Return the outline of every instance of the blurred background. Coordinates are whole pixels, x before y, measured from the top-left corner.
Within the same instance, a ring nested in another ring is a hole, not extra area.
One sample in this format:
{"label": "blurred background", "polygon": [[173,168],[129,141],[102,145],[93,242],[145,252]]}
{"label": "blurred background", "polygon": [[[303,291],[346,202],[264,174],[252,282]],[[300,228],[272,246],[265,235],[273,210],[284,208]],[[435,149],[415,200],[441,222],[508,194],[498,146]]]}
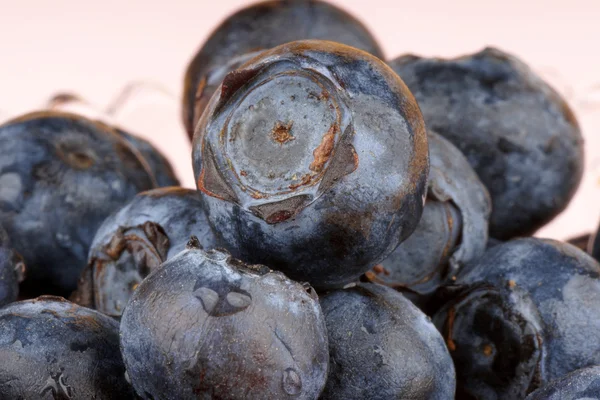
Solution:
{"label": "blurred background", "polygon": [[[169,1],[105,0],[101,2],[73,0],[28,0],[17,2],[2,1],[0,16],[0,119],[44,107],[50,98],[60,92],[76,93],[88,103],[81,105],[81,112],[107,114],[107,118],[152,141],[171,159],[184,186],[194,187],[190,157],[190,145],[181,125],[179,104],[184,70],[189,60],[217,24],[230,13],[250,3],[242,0],[173,0]],[[595,156],[600,145],[600,56],[597,42],[600,37],[600,0],[559,0],[495,0],[482,2],[473,0],[406,2],[387,0],[338,0],[333,2],[361,19],[379,40],[388,59],[407,52],[428,56],[452,57],[476,51],[486,46],[499,47],[520,57],[564,95],[578,116],[586,142],[586,172],[578,193],[567,211],[537,234],[541,236],[563,239],[595,229],[600,217],[600,157]]]}

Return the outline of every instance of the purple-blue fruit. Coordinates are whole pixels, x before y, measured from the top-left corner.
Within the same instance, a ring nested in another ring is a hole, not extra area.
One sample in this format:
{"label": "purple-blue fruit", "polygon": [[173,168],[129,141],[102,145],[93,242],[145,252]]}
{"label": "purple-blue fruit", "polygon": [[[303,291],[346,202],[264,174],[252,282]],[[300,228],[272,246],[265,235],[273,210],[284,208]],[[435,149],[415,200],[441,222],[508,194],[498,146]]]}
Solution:
{"label": "purple-blue fruit", "polygon": [[503,240],[518,236],[529,236],[565,209],[581,181],[583,170],[583,139],[575,116],[563,98],[519,59],[496,48],[487,48],[479,52],[453,59],[425,58],[405,54],[389,63],[405,82],[419,103],[427,126],[449,140],[462,151],[489,191],[493,206],[490,222],[490,236]]}
{"label": "purple-blue fruit", "polygon": [[466,266],[458,276],[454,286],[446,288],[450,300],[433,318],[445,338],[456,366],[458,386],[457,393],[463,398],[523,399],[528,393],[553,380],[582,367],[600,364],[600,316],[597,311],[600,307],[600,265],[584,252],[571,245],[550,240],[528,238],[509,241],[492,247],[478,260]]}
{"label": "purple-blue fruit", "polygon": [[320,399],[326,400],[365,399],[427,399],[431,400],[454,399],[456,381],[453,363],[442,337],[428,317],[399,293],[385,286],[368,283],[362,283],[348,289],[332,291],[322,296],[320,300],[327,326],[330,356],[330,371],[326,387]]}
{"label": "purple-blue fruit", "polygon": [[217,241],[207,221],[202,204],[202,199],[198,191],[176,187],[156,189],[141,193],[119,210],[109,216],[99,228],[91,245],[87,265],[80,278],[78,290],[74,293],[72,300],[81,305],[95,309],[105,314],[116,317],[120,316],[132,293],[143,279],[152,271],[160,266],[163,262],[183,251],[191,235],[197,236],[200,246],[208,250],[217,246]]}
{"label": "purple-blue fruit", "polygon": [[81,270],[86,264],[88,250],[97,228],[106,217],[141,191],[153,188],[155,184],[151,172],[137,151],[111,129],[102,124],[75,115],[58,112],[39,112],[22,116],[0,126],[0,223],[7,231],[14,249],[21,254],[28,269],[27,278],[21,287],[28,295],[45,294],[68,295],[76,286]]}
{"label": "purple-blue fruit", "polygon": [[397,75],[379,59],[360,50],[336,43],[321,41],[301,41],[283,45],[267,51],[227,76],[198,123],[193,145],[194,170],[198,188],[202,191],[210,224],[222,237],[224,246],[236,257],[280,270],[292,279],[309,282],[317,288],[340,287],[354,280],[383,259],[413,232],[421,216],[425,197],[429,163],[426,131],[417,103]]}
{"label": "purple-blue fruit", "polygon": [[205,251],[195,248],[193,239],[188,249],[168,260],[144,280],[133,294],[122,316],[121,323],[121,349],[130,379],[138,395],[145,399],[197,399],[216,398],[239,399],[317,399],[324,386],[327,375],[329,358],[325,322],[314,290],[309,286],[293,282],[280,273],[259,265],[247,265],[218,250]]}
{"label": "purple-blue fruit", "polygon": [[131,399],[134,395],[132,388],[126,381],[124,364],[119,350],[119,326],[116,321],[95,311],[73,304],[59,297],[43,296],[36,299],[13,303],[0,309],[0,399]]}

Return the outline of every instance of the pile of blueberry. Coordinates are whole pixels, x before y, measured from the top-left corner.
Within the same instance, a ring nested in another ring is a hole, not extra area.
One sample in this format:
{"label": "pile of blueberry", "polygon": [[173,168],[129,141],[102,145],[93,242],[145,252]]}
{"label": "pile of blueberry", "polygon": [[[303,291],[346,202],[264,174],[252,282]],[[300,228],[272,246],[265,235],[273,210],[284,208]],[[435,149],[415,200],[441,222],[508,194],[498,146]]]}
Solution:
{"label": "pile of blueberry", "polygon": [[362,24],[342,10],[319,0],[260,2],[231,15],[212,34],[189,65],[184,83],[183,120],[193,144],[192,160],[197,190],[181,188],[166,158],[148,142],[107,123],[53,110],[36,111],[0,125],[0,399],[536,399],[600,398],[600,265],[590,254],[600,256],[600,241],[578,239],[578,246],[530,236],[568,206],[583,173],[583,142],[576,118],[561,96],[516,57],[493,48],[450,60],[405,55],[385,63],[379,46]]}

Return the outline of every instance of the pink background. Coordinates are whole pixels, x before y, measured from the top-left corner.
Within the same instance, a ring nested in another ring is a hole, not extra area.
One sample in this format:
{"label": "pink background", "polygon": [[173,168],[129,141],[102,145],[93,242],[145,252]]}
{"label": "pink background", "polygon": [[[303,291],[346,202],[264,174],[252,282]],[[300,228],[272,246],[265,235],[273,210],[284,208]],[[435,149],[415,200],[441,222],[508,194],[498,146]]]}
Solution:
{"label": "pink background", "polygon": [[[179,104],[183,73],[188,61],[213,28],[230,13],[249,2],[240,0],[190,1],[107,0],[103,1],[67,0],[9,2],[5,0],[0,10],[0,119],[44,106],[49,97],[60,91],[77,92],[91,104],[85,108],[78,106],[79,111],[94,114],[112,104],[126,85],[140,81],[110,119],[154,141],[172,160],[185,186],[193,187],[190,163],[190,148],[180,123]],[[410,52],[430,56],[453,56],[476,51],[487,45],[498,46],[521,57],[565,95],[579,117],[587,145],[586,175],[577,195],[567,211],[540,232],[540,236],[563,238],[594,229],[600,217],[600,160],[595,154],[600,145],[597,131],[600,127],[600,56],[597,49],[600,36],[600,2],[585,0],[558,1],[554,0],[507,0],[481,1],[469,0],[414,2],[383,0],[339,0],[334,2],[362,19],[380,41],[388,57]]]}

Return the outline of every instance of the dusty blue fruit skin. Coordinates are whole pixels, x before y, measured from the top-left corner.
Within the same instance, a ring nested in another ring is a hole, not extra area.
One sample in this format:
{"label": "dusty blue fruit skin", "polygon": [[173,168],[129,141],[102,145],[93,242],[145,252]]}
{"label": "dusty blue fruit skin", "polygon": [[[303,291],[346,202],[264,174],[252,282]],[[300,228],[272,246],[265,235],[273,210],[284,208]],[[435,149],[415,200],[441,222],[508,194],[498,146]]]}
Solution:
{"label": "dusty blue fruit skin", "polygon": [[176,176],[170,163],[162,153],[148,141],[140,137],[117,128],[114,130],[119,134],[131,145],[136,148],[146,161],[148,164],[156,181],[158,187],[180,186],[180,183]]}
{"label": "dusty blue fruit skin", "polygon": [[153,270],[159,267],[163,262],[183,251],[191,235],[195,235],[199,240],[199,245],[208,250],[217,247],[217,240],[210,227],[204,212],[201,195],[198,191],[176,187],[156,189],[138,194],[134,199],[108,217],[99,228],[90,248],[87,266],[81,276],[78,287],[71,300],[81,305],[92,308],[115,317],[120,316],[135,287]]}
{"label": "dusty blue fruit skin", "polygon": [[165,263],[146,278],[134,293],[123,314],[120,327],[122,353],[130,379],[138,395],[145,399],[196,399],[217,398],[240,399],[317,399],[325,384],[329,358],[325,322],[314,290],[309,286],[293,282],[280,273],[271,271],[263,266],[248,266],[224,252],[215,250],[207,252],[190,247]]}
{"label": "dusty blue fruit skin", "polygon": [[427,126],[449,140],[463,152],[491,194],[493,206],[490,222],[490,236],[506,241],[514,236],[529,236],[565,209],[581,181],[584,163],[583,140],[576,118],[564,99],[519,59],[496,48],[487,48],[479,52],[454,59],[423,58],[412,55],[402,55],[389,63],[405,82],[419,103]]}
{"label": "dusty blue fruit skin", "polygon": [[134,197],[137,192],[154,188],[154,180],[146,164],[136,151],[115,133],[103,125],[79,116],[57,112],[40,112],[25,115],[0,126],[0,222],[10,236],[13,247],[22,255],[28,268],[27,279],[21,288],[30,296],[40,294],[56,294],[67,295],[76,287],[80,272],[86,263],[88,250],[97,228],[110,213]]}
{"label": "dusty blue fruit skin", "polygon": [[309,39],[328,40],[338,42],[364,50],[382,59],[382,51],[374,38],[362,23],[341,9],[329,3],[311,0],[301,1],[269,1],[253,4],[231,15],[216,28],[191,61],[185,74],[183,102],[183,120],[190,139],[193,138],[195,124],[203,111],[212,95],[226,74],[254,56],[259,51],[269,49],[288,42]]}
{"label": "dusty blue fruit skin", "polygon": [[317,288],[339,287],[354,280],[384,258],[401,242],[413,232],[421,216],[425,197],[429,163],[426,130],[417,104],[398,76],[382,62],[369,54],[337,43],[321,41],[299,41],[280,46],[268,51],[227,76],[198,123],[193,145],[194,171],[198,188],[203,192],[210,224],[222,237],[224,245],[235,257],[281,270],[292,279],[309,282]]}
{"label": "dusty blue fruit skin", "polygon": [[468,265],[457,278],[453,298],[434,317],[434,322],[445,337],[457,369],[457,393],[469,398],[521,399],[541,385],[582,367],[600,364],[600,317],[597,311],[600,307],[600,265],[584,252],[571,245],[550,240],[528,238],[509,241],[492,247],[477,261]]}
{"label": "dusty blue fruit skin", "polygon": [[10,240],[6,231],[0,225],[0,307],[13,302],[17,300],[19,293],[19,284],[24,278],[25,270],[25,266],[21,256],[11,247]]}
{"label": "dusty blue fruit skin", "polygon": [[592,367],[582,368],[555,380],[527,396],[526,400],[591,400],[600,398],[600,366],[594,366]]}
{"label": "dusty blue fruit skin", "polygon": [[442,337],[428,317],[407,299],[393,289],[378,284],[362,283],[352,288],[333,291],[321,296],[320,301],[327,325],[330,353],[330,370],[327,384],[321,398],[325,400],[340,399],[427,399],[431,400],[454,399],[456,381],[453,363]]}
{"label": "dusty blue fruit skin", "polygon": [[80,307],[59,297],[43,296],[36,299],[13,303],[0,310],[0,396],[3,399],[131,399],[135,394],[125,378],[125,369],[119,349],[119,325],[114,320],[95,311]]}
{"label": "dusty blue fruit skin", "polygon": [[449,282],[465,264],[481,256],[485,252],[488,236],[488,221],[491,210],[491,200],[488,192],[475,173],[462,153],[446,139],[432,131],[428,131],[428,138],[430,157],[430,168],[427,199],[422,217],[414,233],[394,250],[388,257],[366,275],[368,280],[398,289],[408,288],[424,300],[442,285]]}

